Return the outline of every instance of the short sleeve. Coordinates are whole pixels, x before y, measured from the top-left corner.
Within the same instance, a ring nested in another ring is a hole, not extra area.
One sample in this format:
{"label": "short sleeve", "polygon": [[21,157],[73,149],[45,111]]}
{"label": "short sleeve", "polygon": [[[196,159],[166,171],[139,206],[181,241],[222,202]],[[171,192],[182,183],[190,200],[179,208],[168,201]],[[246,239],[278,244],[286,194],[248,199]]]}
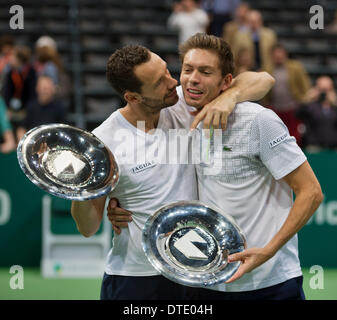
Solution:
{"label": "short sleeve", "polygon": [[287,126],[283,122],[276,114],[276,113],[269,109],[265,109],[256,115],[256,116],[252,123],[251,134],[251,146],[253,150],[253,153],[257,155],[276,180],[283,178],[304,163],[307,159],[301,148],[297,145],[296,140],[293,136],[290,136]]}

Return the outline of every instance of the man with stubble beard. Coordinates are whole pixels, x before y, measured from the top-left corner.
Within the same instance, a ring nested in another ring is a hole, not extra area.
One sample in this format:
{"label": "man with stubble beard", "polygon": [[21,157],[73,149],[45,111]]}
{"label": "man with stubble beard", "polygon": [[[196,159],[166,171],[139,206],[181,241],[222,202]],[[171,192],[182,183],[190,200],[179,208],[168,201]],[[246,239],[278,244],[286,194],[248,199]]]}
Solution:
{"label": "man with stubble beard", "polygon": [[[113,152],[119,166],[120,176],[118,184],[109,196],[119,199],[120,206],[133,213],[131,220],[127,216],[128,228],[121,229],[115,228],[113,246],[108,255],[101,291],[101,299],[128,300],[140,299],[151,300],[174,299],[185,299],[185,287],[170,281],[159,274],[148,261],[141,245],[142,231],[147,218],[165,204],[181,200],[198,200],[195,170],[194,164],[167,163],[167,146],[174,142],[169,139],[158,141],[156,132],[161,131],[164,135],[171,129],[190,128],[193,118],[186,107],[181,102],[182,92],[176,80],[171,77],[166,64],[158,55],[141,46],[128,46],[115,51],[109,59],[107,67],[107,78],[111,85],[126,100],[126,105],[115,112],[97,128],[93,132]],[[249,73],[238,78],[229,90],[207,106],[205,115],[210,126],[215,118],[225,124],[228,113],[237,102],[249,99],[260,99],[268,92],[274,81],[268,74]],[[84,236],[89,237],[97,232],[103,217],[104,206],[107,196],[98,199],[81,202],[73,201],[71,212],[79,230]],[[183,152],[188,153],[187,147]]]}

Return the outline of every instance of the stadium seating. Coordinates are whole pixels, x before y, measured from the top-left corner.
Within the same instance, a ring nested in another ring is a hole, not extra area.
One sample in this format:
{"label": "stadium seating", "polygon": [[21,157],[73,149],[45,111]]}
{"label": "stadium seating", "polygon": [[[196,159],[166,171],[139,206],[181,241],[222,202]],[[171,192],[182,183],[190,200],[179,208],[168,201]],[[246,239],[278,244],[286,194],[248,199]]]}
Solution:
{"label": "stadium seating", "polygon": [[[13,1],[7,0],[2,0],[0,6],[0,28],[6,32],[14,35],[18,44],[25,44],[33,48],[35,42],[40,35],[48,34],[56,40],[64,64],[74,86],[69,117],[69,122],[77,126],[90,130],[107,117],[110,113],[124,104],[122,100],[113,89],[109,87],[105,77],[106,62],[109,56],[115,49],[127,44],[135,43],[145,45],[165,59],[173,76],[178,79],[180,66],[177,49],[178,43],[178,36],[176,32],[168,29],[166,23],[171,10],[172,0],[63,0],[32,0],[23,4],[25,17],[24,30],[10,30],[8,23],[10,16],[8,12]],[[262,11],[265,25],[275,30],[280,40],[288,49],[290,56],[301,61],[313,80],[320,75],[328,74],[337,82],[336,53],[337,55],[336,35],[323,30],[311,30],[309,26],[310,15],[309,8],[318,2],[311,0],[285,0],[281,1],[255,0],[248,0],[252,7]],[[333,1],[320,1],[324,8],[324,22],[327,26],[333,19],[337,2]]]}
{"label": "stadium seating", "polygon": [[311,6],[321,4],[324,10],[324,27],[330,24],[334,17],[337,6],[337,1],[318,1],[308,0],[298,1],[285,0],[281,1],[255,0],[253,1],[248,1],[252,7],[262,12],[265,26],[272,28],[276,32],[279,39],[285,46],[289,52],[290,57],[297,59],[302,62],[312,79],[315,80],[318,76],[327,74],[333,78],[337,84],[337,70],[335,62],[333,59],[337,53],[336,39],[337,37],[335,33],[330,33],[324,29],[311,30],[309,23],[312,16],[309,11]]}

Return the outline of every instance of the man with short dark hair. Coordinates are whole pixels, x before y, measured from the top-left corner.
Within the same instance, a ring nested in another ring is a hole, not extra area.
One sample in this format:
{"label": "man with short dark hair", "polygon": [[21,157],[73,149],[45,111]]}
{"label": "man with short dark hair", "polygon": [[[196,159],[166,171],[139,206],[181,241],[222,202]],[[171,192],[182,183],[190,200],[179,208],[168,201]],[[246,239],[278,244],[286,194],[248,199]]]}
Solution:
{"label": "man with short dark hair", "polygon": [[337,149],[337,95],[332,78],[328,76],[324,75],[317,78],[316,81],[315,86],[310,89],[307,94],[308,103],[301,105],[299,109],[296,112],[296,116],[302,121],[306,129],[303,138],[303,148],[310,152],[317,152],[322,149]]}
{"label": "man with short dark hair", "polygon": [[62,102],[56,98],[56,86],[53,81],[53,79],[48,76],[39,76],[37,81],[36,90],[37,97],[28,103],[26,115],[22,123],[19,127],[17,131],[18,137],[21,139],[26,132],[35,127],[41,125],[45,124],[58,123],[66,123],[66,109]]}
{"label": "man with short dark hair", "polygon": [[282,44],[278,43],[272,48],[271,52],[272,64],[265,70],[274,76],[276,80],[275,86],[263,101],[265,105],[272,108],[275,112],[287,126],[291,135],[295,137],[298,144],[302,147],[301,140],[301,134],[300,130],[301,122],[296,116],[296,112],[300,105],[301,104],[306,102],[305,99],[307,93],[311,85],[309,75],[299,60],[293,59],[289,59],[287,50]]}
{"label": "man with short dark hair", "polygon": [[233,42],[232,45],[234,56],[236,59],[238,57],[238,53],[243,49],[247,49],[252,57],[254,63],[253,70],[267,70],[272,65],[271,56],[270,52],[272,47],[276,44],[277,40],[277,34],[270,28],[264,26],[263,22],[263,18],[261,12],[257,10],[250,10],[247,15],[248,30],[241,32],[237,33]]}
{"label": "man with short dark hair", "polygon": [[[141,245],[142,231],[147,218],[165,204],[181,200],[197,200],[197,183],[193,164],[171,163],[167,160],[167,150],[174,146],[175,141],[168,131],[173,128],[178,129],[189,128],[193,119],[188,110],[181,103],[182,92],[175,79],[171,77],[166,64],[158,55],[140,46],[127,46],[114,52],[108,61],[107,78],[113,87],[122,95],[126,102],[126,106],[116,111],[92,132],[108,146],[115,156],[120,169],[119,183],[109,196],[118,198],[120,206],[134,213],[127,228],[121,230],[116,227],[112,250],[109,252],[101,292],[101,299],[185,299],[185,287],[170,281],[160,275],[153,267],[147,259]],[[224,124],[228,111],[232,109],[236,102],[250,98],[259,99],[267,92],[274,81],[266,74],[251,74],[236,79],[235,85],[205,109],[210,124],[216,119]],[[72,201],[72,215],[76,222],[78,229],[86,238],[96,233],[102,220],[106,196],[95,200],[80,202]],[[182,148],[182,158],[187,158],[188,148]]]}

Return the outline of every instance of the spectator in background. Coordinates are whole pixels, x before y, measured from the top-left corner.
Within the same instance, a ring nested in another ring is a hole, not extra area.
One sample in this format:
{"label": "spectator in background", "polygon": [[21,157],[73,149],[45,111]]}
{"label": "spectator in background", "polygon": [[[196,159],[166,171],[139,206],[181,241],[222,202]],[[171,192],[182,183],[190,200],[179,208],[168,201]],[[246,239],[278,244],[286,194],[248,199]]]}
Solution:
{"label": "spectator in background", "polygon": [[271,28],[264,27],[263,22],[262,16],[260,12],[256,10],[251,10],[248,14],[248,22],[249,30],[246,32],[241,32],[236,34],[235,39],[232,45],[232,48],[235,59],[237,58],[239,52],[242,48],[246,48],[250,51],[253,58],[254,65],[252,70],[260,70],[264,71],[271,68],[272,64],[271,57],[271,48],[275,45],[277,41],[277,37],[275,32]]}
{"label": "spectator in background", "polygon": [[303,147],[310,151],[317,151],[321,148],[337,149],[337,96],[332,79],[327,76],[321,76],[316,81],[316,85],[308,91],[307,98],[310,102],[300,107],[297,113],[297,115],[303,122],[305,126],[305,132],[303,136]]}
{"label": "spectator in background", "polygon": [[168,26],[179,31],[179,43],[182,43],[192,36],[197,33],[206,33],[209,22],[207,13],[201,9],[199,7],[198,1],[194,0],[182,0],[181,2],[177,2],[173,4],[173,11],[168,20]]}
{"label": "spectator in background", "polygon": [[301,146],[301,134],[300,129],[301,121],[296,116],[296,111],[301,103],[305,102],[305,97],[310,87],[310,81],[309,76],[300,62],[296,60],[288,58],[288,54],[285,48],[280,44],[276,44],[271,51],[272,63],[270,67],[266,69],[276,80],[275,84],[270,93],[266,97],[264,104],[270,106],[274,110],[287,126],[291,135],[295,137],[299,145]]}
{"label": "spectator in background", "polygon": [[36,60],[34,64],[35,69],[38,75],[38,76],[42,75],[50,77],[53,81],[55,85],[59,85],[59,74],[62,69],[60,58],[56,51],[52,47],[43,45],[45,46],[40,46],[35,48],[35,56]]}
{"label": "spectator in background", "polygon": [[2,35],[0,39],[0,92],[2,92],[3,85],[6,72],[6,71],[10,67],[8,67],[10,60],[11,60],[14,53],[14,40],[12,36],[8,35]]}
{"label": "spectator in background", "polygon": [[225,24],[223,28],[223,37],[226,42],[232,47],[233,44],[235,40],[236,33],[239,32],[247,32],[249,31],[248,22],[248,15],[250,8],[248,4],[246,3],[242,3],[236,8],[235,13],[234,20]]}
{"label": "spectator in background", "polygon": [[241,48],[238,53],[235,62],[235,72],[234,74],[235,76],[243,72],[253,70],[253,58],[251,53],[249,49],[247,48]]}
{"label": "spectator in background", "polygon": [[16,149],[16,143],[14,135],[12,129],[12,127],[7,116],[7,114],[6,110],[7,110],[4,100],[0,97],[0,153],[8,153]]}
{"label": "spectator in background", "polygon": [[240,3],[240,0],[202,0],[202,8],[209,13],[210,20],[210,24],[209,33],[216,36],[221,37],[223,36],[223,28],[225,24],[232,20],[235,11],[237,7]]}
{"label": "spectator in background", "polygon": [[9,63],[13,54],[14,54],[14,40],[12,36],[8,35],[5,35],[0,38],[0,80],[2,84],[3,75],[5,70],[5,68]]}
{"label": "spectator in background", "polygon": [[27,47],[15,47],[14,53],[11,57],[10,62],[5,71],[3,87],[3,97],[8,108],[9,118],[13,126],[14,131],[17,133],[17,129],[20,125],[25,116],[26,108],[30,101],[34,100],[36,96],[35,88],[36,86],[36,73],[31,63],[31,50]]}
{"label": "spectator in background", "polygon": [[56,87],[56,97],[62,101],[67,108],[70,103],[70,97],[72,90],[72,85],[70,80],[64,69],[57,47],[57,45],[54,39],[48,36],[42,36],[36,41],[35,50],[35,60],[34,67],[38,75],[38,76],[42,75],[50,77],[53,81]]}
{"label": "spectator in background", "polygon": [[37,98],[30,103],[27,107],[27,114],[25,119],[22,125],[19,129],[19,133],[20,139],[25,133],[25,132],[35,127],[43,124],[58,123],[66,123],[66,110],[62,102],[55,98],[56,92],[56,87],[53,79],[47,76],[41,75],[38,79],[36,88]]}

